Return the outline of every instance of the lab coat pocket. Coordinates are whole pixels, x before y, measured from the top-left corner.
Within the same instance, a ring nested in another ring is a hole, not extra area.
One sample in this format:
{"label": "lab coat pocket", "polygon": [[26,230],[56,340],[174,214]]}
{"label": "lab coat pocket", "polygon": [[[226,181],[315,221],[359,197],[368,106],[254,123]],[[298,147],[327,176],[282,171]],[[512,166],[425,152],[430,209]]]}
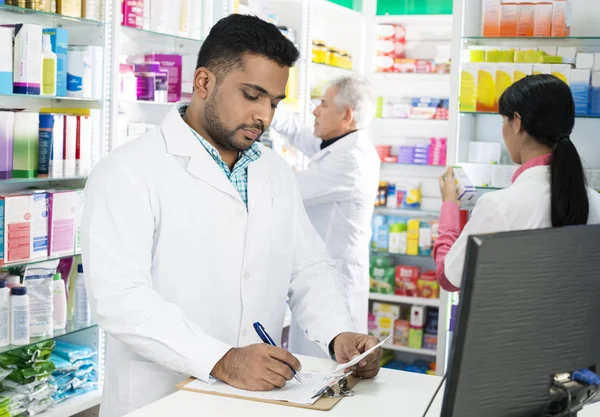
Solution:
{"label": "lab coat pocket", "polygon": [[294,222],[291,198],[277,197],[272,198],[272,206],[270,222],[271,248],[275,253],[279,254],[292,253],[293,231]]}
{"label": "lab coat pocket", "polygon": [[179,382],[183,381],[186,377],[175,373],[161,366],[151,362],[138,361],[132,360],[130,364],[129,393],[129,402],[128,406],[129,412],[136,410],[158,400],[175,392],[175,387]]}

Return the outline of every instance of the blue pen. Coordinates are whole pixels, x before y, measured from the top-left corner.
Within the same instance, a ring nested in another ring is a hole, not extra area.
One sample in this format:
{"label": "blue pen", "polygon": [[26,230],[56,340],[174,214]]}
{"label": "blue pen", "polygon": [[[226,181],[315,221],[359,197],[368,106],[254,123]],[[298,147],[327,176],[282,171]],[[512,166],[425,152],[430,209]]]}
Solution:
{"label": "blue pen", "polygon": [[[253,326],[258,335],[263,342],[272,346],[276,347],[276,343],[273,340],[268,334],[264,328],[259,322],[254,322]],[[298,382],[303,383],[297,375],[295,370],[288,364],[294,375],[294,377]]]}

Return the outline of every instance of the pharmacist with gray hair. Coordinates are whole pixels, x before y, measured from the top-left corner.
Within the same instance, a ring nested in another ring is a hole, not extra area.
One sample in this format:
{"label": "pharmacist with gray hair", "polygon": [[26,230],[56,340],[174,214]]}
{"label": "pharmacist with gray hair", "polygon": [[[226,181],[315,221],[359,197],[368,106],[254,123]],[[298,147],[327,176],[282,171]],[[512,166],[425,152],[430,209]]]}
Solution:
{"label": "pharmacist with gray hair", "polygon": [[[307,169],[296,173],[305,207],[313,225],[325,243],[343,279],[345,296],[358,332],[367,333],[369,281],[369,243],[371,236],[371,219],[379,181],[380,159],[367,134],[367,128],[375,115],[375,104],[370,85],[363,77],[353,75],[336,79],[328,84],[320,101],[313,113],[315,117],[314,129],[310,129],[298,117],[278,111],[271,126],[273,130],[289,139],[290,144],[312,159]],[[323,356],[322,352],[304,337],[299,328],[292,324],[290,348],[295,353]]]}

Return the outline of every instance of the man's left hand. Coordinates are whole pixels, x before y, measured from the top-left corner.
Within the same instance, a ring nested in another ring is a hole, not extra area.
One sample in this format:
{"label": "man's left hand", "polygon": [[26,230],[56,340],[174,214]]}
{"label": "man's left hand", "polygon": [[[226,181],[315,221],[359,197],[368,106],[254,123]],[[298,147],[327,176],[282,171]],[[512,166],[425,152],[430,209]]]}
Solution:
{"label": "man's left hand", "polygon": [[[368,350],[377,345],[380,341],[375,337],[363,334],[353,333],[340,333],[332,342],[334,346],[334,352],[337,362],[341,364],[346,363]],[[373,378],[379,373],[380,367],[380,361],[383,352],[380,346],[372,352],[357,365],[345,370],[345,372],[353,372],[353,375],[362,378]]]}

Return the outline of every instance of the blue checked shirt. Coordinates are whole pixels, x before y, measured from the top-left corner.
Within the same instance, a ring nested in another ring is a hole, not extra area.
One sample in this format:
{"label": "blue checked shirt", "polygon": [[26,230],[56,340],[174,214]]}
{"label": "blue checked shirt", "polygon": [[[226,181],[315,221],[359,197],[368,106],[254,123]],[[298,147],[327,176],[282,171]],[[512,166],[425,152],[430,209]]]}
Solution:
{"label": "blue checked shirt", "polygon": [[[226,176],[236,189],[247,208],[248,206],[248,164],[259,159],[261,155],[261,150],[256,142],[247,150],[242,152],[232,171],[230,170],[228,166],[222,159],[216,148],[203,138],[194,130],[190,127],[191,131],[225,174]],[[177,106],[179,112],[182,117],[187,109],[188,103],[178,103]]]}

